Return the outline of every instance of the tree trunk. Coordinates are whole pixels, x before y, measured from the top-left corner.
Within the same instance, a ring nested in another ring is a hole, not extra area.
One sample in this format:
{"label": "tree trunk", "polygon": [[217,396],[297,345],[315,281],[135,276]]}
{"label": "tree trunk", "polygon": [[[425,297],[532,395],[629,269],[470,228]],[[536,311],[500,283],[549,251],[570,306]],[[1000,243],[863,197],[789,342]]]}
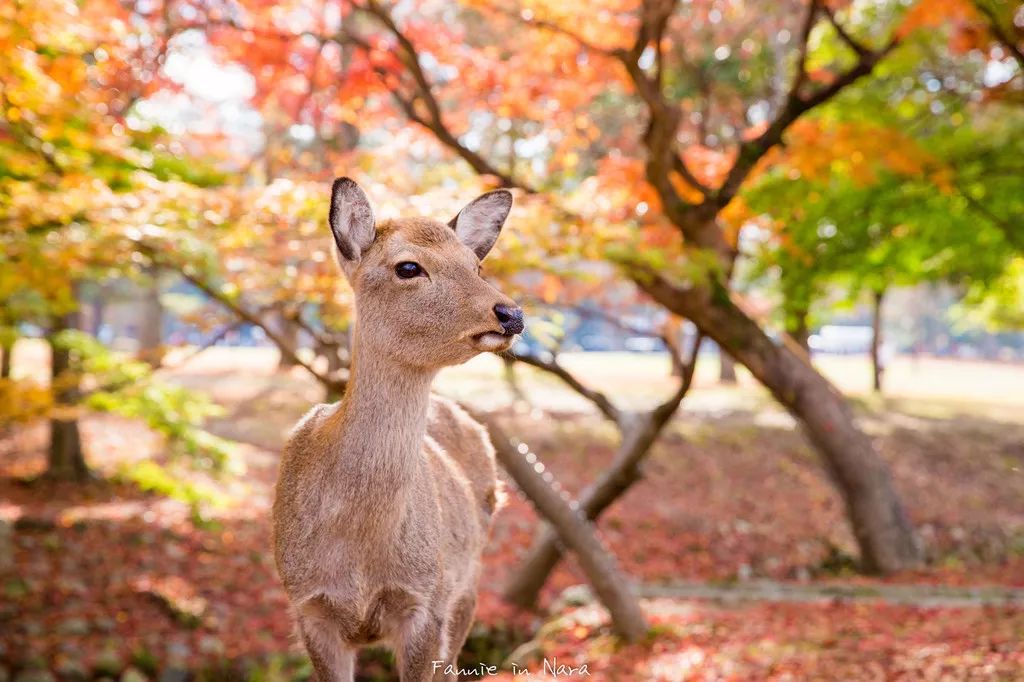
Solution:
{"label": "tree trunk", "polygon": [[735,360],[719,345],[720,370],[719,379],[719,383],[733,385],[737,383],[737,378],[735,366]]}
{"label": "tree trunk", "polygon": [[0,379],[10,379],[13,363],[13,349],[15,341],[13,334],[9,337],[0,329]]}
{"label": "tree trunk", "polygon": [[870,350],[873,378],[873,389],[876,393],[881,392],[884,367],[884,361],[881,357],[881,347],[883,342],[882,321],[882,310],[884,298],[884,290],[872,291],[872,336]]}
{"label": "tree trunk", "polygon": [[299,331],[298,326],[290,322],[285,313],[276,311],[271,316],[271,324],[275,329],[279,337],[279,341],[285,343],[292,352],[280,354],[278,365],[278,370],[282,371],[286,371],[298,365],[295,355],[298,349]]}
{"label": "tree trunk", "polygon": [[140,303],[140,326],[138,332],[139,351],[137,355],[138,359],[157,369],[161,364],[163,353],[163,309],[160,297],[159,270],[151,267],[147,273],[149,281],[145,285]]}
{"label": "tree trunk", "polygon": [[803,426],[806,433],[821,455],[844,500],[860,549],[864,569],[873,572],[891,572],[913,567],[920,562],[920,551],[907,517],[896,493],[887,464],[879,457],[870,440],[856,427],[851,409],[842,395],[804,359],[784,345],[777,345],[731,299],[727,290],[719,284],[682,288],[670,283],[656,273],[643,271],[636,274],[635,281],[655,299],[674,313],[688,318],[747,368]]}
{"label": "tree trunk", "polygon": [[327,375],[334,380],[325,385],[325,402],[330,403],[336,402],[341,399],[344,393],[344,387],[347,376],[346,370],[349,366],[347,349],[343,349],[339,342],[338,344],[323,344],[319,350],[327,357]]}
{"label": "tree trunk", "polygon": [[810,331],[808,324],[808,310],[793,311],[794,319],[788,320],[787,329],[786,331],[798,347],[802,348],[805,353],[810,353],[809,343]]}
{"label": "tree trunk", "polygon": [[51,333],[52,364],[51,369],[51,379],[54,389],[55,413],[50,420],[50,438],[46,478],[81,481],[89,477],[89,472],[82,449],[77,417],[74,413],[80,397],[76,378],[73,382],[69,373],[72,369],[72,352],[53,343],[53,336],[64,330],[77,329],[79,322],[79,314],[76,310],[55,319]]}
{"label": "tree trunk", "polygon": [[628,581],[595,534],[593,526],[569,506],[526,458],[513,445],[494,421],[474,412],[475,417],[487,425],[499,462],[542,517],[554,526],[562,540],[575,554],[593,590],[609,612],[615,631],[627,641],[636,642],[647,633],[647,624],[639,605],[639,601]]}
{"label": "tree trunk", "polygon": [[[634,415],[624,433],[623,439],[611,465],[597,480],[582,493],[579,502],[581,511],[589,521],[593,521],[616,500],[624,494],[641,476],[640,464],[653,445],[668,419],[656,419],[654,414]],[[533,608],[548,577],[563,556],[564,548],[555,529],[546,523],[540,530],[528,554],[506,587],[504,594],[506,600],[526,608]]]}

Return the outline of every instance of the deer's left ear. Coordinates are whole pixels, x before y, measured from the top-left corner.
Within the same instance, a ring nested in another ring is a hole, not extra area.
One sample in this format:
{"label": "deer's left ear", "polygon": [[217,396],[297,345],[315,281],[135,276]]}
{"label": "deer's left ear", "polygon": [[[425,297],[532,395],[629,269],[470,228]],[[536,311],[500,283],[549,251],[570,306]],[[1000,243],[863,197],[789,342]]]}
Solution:
{"label": "deer's left ear", "polygon": [[492,248],[509,213],[513,202],[512,194],[508,190],[500,189],[485,193],[465,206],[448,224],[455,232],[460,241],[469,248],[482,260]]}

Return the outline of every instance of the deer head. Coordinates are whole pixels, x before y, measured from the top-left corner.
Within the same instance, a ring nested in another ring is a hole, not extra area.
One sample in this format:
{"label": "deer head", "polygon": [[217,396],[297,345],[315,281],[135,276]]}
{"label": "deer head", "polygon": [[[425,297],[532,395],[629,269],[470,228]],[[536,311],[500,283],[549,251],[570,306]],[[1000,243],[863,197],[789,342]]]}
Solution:
{"label": "deer head", "polygon": [[480,352],[507,350],[524,327],[522,309],[480,276],[480,262],[492,248],[511,208],[512,196],[506,189],[487,192],[465,206],[447,225],[427,218],[402,218],[377,224],[367,196],[354,181],[342,177],[333,183],[329,222],[337,246],[339,262],[354,291],[358,323],[357,340],[360,353],[372,353],[416,368],[433,369],[464,362]]}

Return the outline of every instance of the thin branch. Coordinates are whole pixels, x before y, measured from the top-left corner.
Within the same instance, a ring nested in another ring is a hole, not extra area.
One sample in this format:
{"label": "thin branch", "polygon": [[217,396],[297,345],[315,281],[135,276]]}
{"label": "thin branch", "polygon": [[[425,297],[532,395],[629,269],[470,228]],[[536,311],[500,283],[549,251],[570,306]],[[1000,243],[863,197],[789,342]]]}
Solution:
{"label": "thin branch", "polygon": [[[65,170],[55,154],[47,149],[48,144],[33,128],[29,122],[23,121],[23,125],[13,124],[5,118],[2,122],[15,140],[29,152],[39,155],[50,169],[58,176],[65,176]],[[0,88],[0,103],[6,108],[11,106],[6,94]]]}
{"label": "thin branch", "polygon": [[974,211],[982,216],[1003,233],[1006,240],[1017,248],[1024,249],[1024,230],[1021,225],[1015,225],[1009,220],[998,215],[981,201],[977,199],[958,183],[954,183],[954,187]]}
{"label": "thin branch", "polygon": [[[761,135],[740,145],[736,160],[721,187],[716,194],[716,203],[719,209],[725,207],[734,197],[759,160],[772,148],[780,143],[784,134],[794,122],[807,112],[829,101],[853,83],[872,72],[877,64],[899,44],[899,36],[893,36],[886,45],[877,50],[865,50],[859,54],[857,62],[846,71],[838,75],[832,83],[807,96],[801,95],[798,91],[806,76],[802,65],[787,98],[786,102],[775,119]],[[800,48],[802,53],[807,48],[805,44]],[[818,3],[812,0],[812,7]]]}
{"label": "thin branch", "polygon": [[707,198],[711,193],[711,189],[697,179],[679,154],[674,154],[673,167],[687,183],[696,189]]}
{"label": "thin branch", "polygon": [[609,57],[615,57],[615,48],[610,48],[598,45],[585,38],[579,33],[555,22],[533,16],[527,17],[510,9],[493,5],[489,9],[495,12],[509,18],[546,31],[570,38],[586,51]]}
{"label": "thin branch", "polygon": [[217,290],[207,282],[189,271],[187,267],[161,258],[157,249],[143,242],[135,242],[137,249],[148,256],[154,264],[171,269],[209,297],[217,302],[242,321],[261,328],[266,335],[278,348],[280,353],[291,362],[302,367],[327,389],[334,391],[344,388],[346,382],[345,378],[336,378],[320,373],[310,364],[304,361],[278,332],[257,314],[249,310]]}
{"label": "thin branch", "polygon": [[787,100],[798,98],[800,91],[807,77],[806,68],[806,62],[809,46],[809,38],[817,17],[820,4],[817,0],[811,0],[800,29],[798,53],[796,71],[793,82],[787,95]]}
{"label": "thin branch", "polygon": [[577,378],[554,359],[546,360],[534,355],[523,355],[516,354],[512,355],[515,360],[552,374],[557,377],[574,391],[592,403],[606,418],[618,424],[622,416],[620,411],[603,392],[586,387]]}
{"label": "thin branch", "polygon": [[691,388],[695,373],[699,352],[704,336],[701,331],[696,336],[688,357],[683,364],[683,372],[677,389],[670,398],[656,407],[653,414],[656,422],[666,419],[675,413],[683,399]]}
{"label": "thin branch", "polygon": [[[640,58],[650,41],[652,35],[658,35],[674,10],[676,4],[673,0],[654,6],[653,2],[644,2],[640,9],[639,26],[632,48],[616,50],[615,55],[626,71],[632,82],[637,93],[648,107],[648,124],[643,139],[648,155],[645,170],[646,179],[657,191],[667,217],[676,225],[690,224],[694,210],[707,204],[706,200],[700,205],[692,204],[681,197],[671,182],[671,171],[688,171],[675,151],[676,136],[681,116],[680,108],[667,100],[656,79],[649,76],[640,65]],[[696,180],[690,172],[690,179]]]}
{"label": "thin branch", "polygon": [[179,360],[172,365],[162,363],[154,372],[179,369],[210,348],[214,346],[227,336],[230,332],[237,329],[243,322],[241,319],[224,326],[214,335],[205,341],[199,346],[191,351],[183,358]]}
{"label": "thin branch", "polygon": [[[500,170],[492,163],[475,151],[464,145],[451,131],[445,122],[441,107],[434,93],[433,86],[422,67],[417,49],[411,40],[400,28],[386,9],[375,0],[367,0],[365,5],[352,3],[355,8],[368,14],[379,22],[397,41],[400,52],[399,58],[415,82],[417,93],[413,100],[398,98],[398,102],[410,119],[430,130],[442,144],[448,147],[463,159],[479,174],[494,176],[502,187],[518,187],[529,193],[535,193],[534,189],[521,180],[513,177],[508,173]],[[415,111],[415,101],[423,102],[429,116],[423,117]]]}
{"label": "thin branch", "polygon": [[[323,40],[319,40],[317,50],[311,62],[307,78],[308,82],[307,87],[302,96],[297,103],[295,109],[295,119],[300,120],[302,111],[313,98],[316,93],[316,77],[322,57],[323,51],[327,41]],[[315,118],[311,117],[313,123],[316,122]],[[315,128],[319,133],[319,125]]]}
{"label": "thin branch", "polygon": [[821,9],[828,19],[833,28],[846,45],[860,57],[862,57],[870,53],[870,49],[852,37],[852,36],[838,21],[833,10],[829,7],[827,3],[821,3]]}
{"label": "thin branch", "polygon": [[592,308],[576,307],[573,310],[582,317],[593,319],[599,319],[614,326],[620,330],[636,336],[661,339],[669,347],[668,340],[665,335],[661,333],[643,329],[628,324],[619,319],[615,316],[602,310]]}

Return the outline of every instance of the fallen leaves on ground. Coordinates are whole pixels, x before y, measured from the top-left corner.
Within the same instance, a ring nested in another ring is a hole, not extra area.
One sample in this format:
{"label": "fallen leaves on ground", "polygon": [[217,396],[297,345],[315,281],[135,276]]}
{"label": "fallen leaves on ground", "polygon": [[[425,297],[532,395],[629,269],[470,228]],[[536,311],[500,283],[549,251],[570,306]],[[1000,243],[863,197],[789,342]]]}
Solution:
{"label": "fallen leaves on ground", "polygon": [[[0,544],[0,660],[13,669],[35,664],[62,671],[215,666],[227,661],[260,661],[296,649],[287,602],[278,584],[271,554],[268,515],[277,457],[272,451],[249,447],[246,478],[229,482],[233,503],[202,521],[186,506],[111,480],[81,485],[19,482],[43,467],[45,430],[40,426],[0,437],[0,515],[8,522]],[[601,534],[628,573],[643,581],[773,579],[881,582],[847,573],[841,558],[854,550],[839,500],[798,433],[733,417],[676,422],[645,466],[645,478],[601,520]],[[855,604],[754,604],[732,607],[683,600],[647,602],[655,634],[645,644],[621,647],[610,635],[599,610],[576,610],[543,629],[542,654],[569,663],[587,660],[593,679],[684,679],[714,675],[732,679],[830,677],[849,679],[908,676],[994,677],[1023,666],[1024,616],[1020,609],[944,609]],[[887,578],[894,582],[1024,585],[1024,484],[1005,470],[1022,462],[1020,426],[951,422],[886,428],[877,437],[882,452],[892,461],[897,482],[925,538],[932,561],[926,570]],[[569,490],[578,492],[613,455],[613,434],[595,418],[565,415],[558,419],[505,416]],[[487,552],[477,617],[479,628],[534,633],[543,620],[501,601],[500,590],[529,547],[538,521],[527,503],[515,493],[500,516]],[[103,416],[83,423],[90,461],[103,472],[126,460],[157,456],[154,439],[138,424]],[[571,559],[560,564],[543,592],[543,604],[583,577]]]}

